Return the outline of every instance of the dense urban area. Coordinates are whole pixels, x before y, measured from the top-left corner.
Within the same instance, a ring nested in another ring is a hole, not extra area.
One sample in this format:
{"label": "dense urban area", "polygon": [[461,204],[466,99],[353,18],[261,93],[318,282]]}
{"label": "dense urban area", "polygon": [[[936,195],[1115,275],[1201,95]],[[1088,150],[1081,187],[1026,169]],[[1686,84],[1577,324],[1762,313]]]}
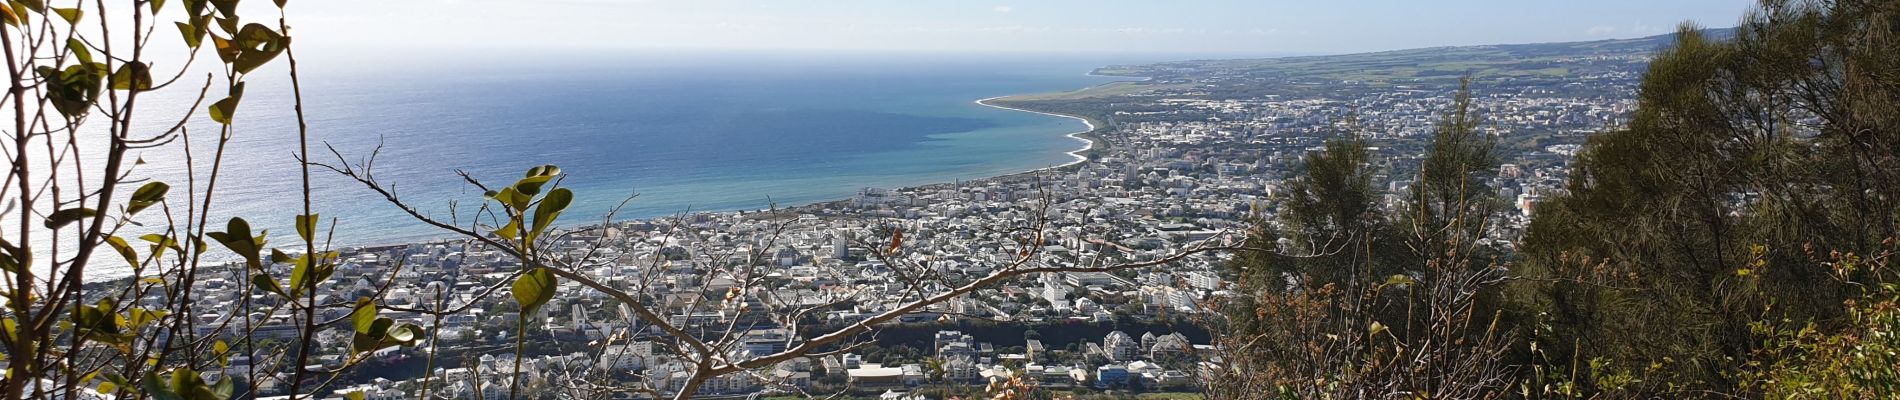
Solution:
{"label": "dense urban area", "polygon": [[[1033,262],[1042,265],[1089,265],[1103,260],[1150,260],[1197,242],[1236,240],[1254,218],[1270,218],[1281,179],[1298,172],[1300,157],[1337,134],[1360,134],[1373,146],[1387,197],[1406,192],[1408,171],[1463,78],[1469,76],[1475,108],[1506,154],[1491,184],[1516,212],[1491,234],[1504,247],[1520,233],[1541,197],[1563,188],[1569,161],[1586,135],[1624,124],[1648,56],[1666,37],[1602,42],[1452,48],[1266,60],[1196,61],[1102,68],[1100,74],[1146,78],[1069,93],[994,99],[988,105],[1079,116],[1095,124],[1085,162],[1012,176],[909,188],[867,188],[848,200],[773,210],[692,214],[575,228],[549,250],[586,262],[589,277],[640,294],[676,326],[707,336],[731,337],[733,358],[776,353],[820,333],[987,274],[1019,256],[1021,246],[1038,246]],[[1192,392],[1205,374],[1210,340],[1195,316],[1225,288],[1219,266],[1230,255],[1210,251],[1157,267],[1105,272],[1043,273],[1003,282],[905,316],[826,354],[795,358],[758,371],[714,377],[698,390],[705,395],[832,393],[889,399],[981,394],[981,382],[1017,375],[1039,386],[1075,392]],[[376,399],[413,398],[425,375],[439,396],[505,398],[516,356],[515,302],[504,296],[486,296],[521,266],[515,260],[474,241],[444,241],[346,250],[334,279],[318,288],[320,305],[383,292],[388,316],[432,330],[427,345],[384,348],[329,389]],[[678,390],[690,367],[667,351],[666,334],[642,323],[614,298],[569,280],[526,331],[520,381],[530,389],[579,373],[662,390]],[[343,325],[317,335],[313,369],[340,367],[350,350],[352,333]],[[238,279],[209,279],[194,300],[205,310],[239,313]],[[290,315],[276,315],[253,331],[259,340],[295,340],[300,334]],[[725,264],[763,265],[768,286],[744,285]],[[1021,244],[1008,231],[1029,224],[1052,234],[1045,243]],[[276,378],[255,382],[261,395],[283,394],[290,372],[275,371]],[[238,354],[220,372],[231,377],[254,376],[250,358]],[[404,309],[466,306],[471,311],[437,320]],[[911,276],[892,263],[926,266],[930,277]],[[208,336],[224,314],[199,314]],[[260,309],[278,299],[259,294],[250,304]],[[905,252],[885,252],[894,233]],[[371,280],[399,267],[394,281]]]}

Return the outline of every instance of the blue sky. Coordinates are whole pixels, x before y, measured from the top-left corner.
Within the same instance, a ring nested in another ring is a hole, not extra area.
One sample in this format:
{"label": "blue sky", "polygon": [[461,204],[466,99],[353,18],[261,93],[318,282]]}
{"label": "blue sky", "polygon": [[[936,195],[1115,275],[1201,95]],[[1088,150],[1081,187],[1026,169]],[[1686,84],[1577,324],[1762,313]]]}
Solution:
{"label": "blue sky", "polygon": [[1753,2],[1742,0],[1438,1],[1122,0],[810,0],[292,0],[291,20],[302,43],[313,46],[549,47],[591,49],[765,49],[1157,53],[1336,53],[1451,45],[1565,41],[1634,37],[1665,33],[1686,19],[1711,27],[1731,26]]}

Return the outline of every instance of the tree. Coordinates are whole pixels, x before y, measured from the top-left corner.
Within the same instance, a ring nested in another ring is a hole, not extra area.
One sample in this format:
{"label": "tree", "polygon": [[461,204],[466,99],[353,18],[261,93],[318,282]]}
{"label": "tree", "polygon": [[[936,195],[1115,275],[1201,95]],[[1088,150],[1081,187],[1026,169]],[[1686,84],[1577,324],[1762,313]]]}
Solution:
{"label": "tree", "polygon": [[1534,355],[1550,365],[1602,365],[1574,371],[1582,393],[1627,391],[1642,394],[1704,392],[1755,394],[1760,383],[1745,379],[1747,366],[1777,364],[1765,326],[1812,326],[1823,333],[1839,331],[1850,321],[1851,304],[1891,279],[1875,267],[1840,273],[1839,255],[1878,256],[1900,226],[1900,113],[1895,113],[1897,32],[1891,22],[1900,12],[1892,2],[1843,0],[1812,2],[1763,1],[1727,39],[1685,24],[1673,45],[1654,58],[1643,81],[1634,118],[1628,127],[1593,137],[1579,155],[1567,193],[1539,204],[1522,249],[1522,284],[1515,288],[1532,340],[1560,350]]}
{"label": "tree", "polygon": [[[234,0],[172,2],[139,0],[115,4],[74,2],[74,8],[60,8],[41,1],[14,1],[0,11],[0,46],[4,46],[9,85],[0,105],[11,109],[8,185],[0,193],[9,200],[7,221],[19,224],[0,239],[0,271],[6,307],[0,345],[6,349],[7,375],[0,382],[0,398],[77,398],[90,392],[112,395],[216,399],[257,396],[253,382],[283,381],[293,393],[308,392],[342,374],[376,349],[417,343],[420,328],[376,315],[381,294],[319,305],[316,292],[330,286],[338,261],[320,233],[306,163],[289,164],[278,171],[301,179],[302,208],[274,216],[296,230],[294,245],[274,249],[240,217],[214,225],[209,216],[218,213],[213,197],[231,184],[219,181],[227,145],[235,136],[256,134],[237,127],[246,83],[276,74],[261,67],[283,58],[296,110],[297,157],[307,159],[309,134],[305,128],[298,69],[281,0],[276,23],[247,21]],[[339,369],[307,369],[319,331],[347,326],[355,337]],[[194,93],[197,100],[183,116],[140,112],[157,92]],[[157,182],[137,168],[148,156],[159,162],[193,165],[184,182]],[[213,123],[213,149],[191,148],[192,118],[201,108]],[[244,294],[232,310],[193,305],[213,290],[236,290]],[[224,367],[235,354],[252,358],[244,373],[207,382],[201,372]],[[283,345],[251,339],[263,328],[282,329],[297,339]],[[189,61],[173,70],[155,70],[156,54],[173,50]],[[214,243],[244,260],[230,267],[207,259]],[[238,288],[212,289],[206,281],[239,282]],[[196,84],[195,65],[215,70]],[[319,319],[330,311],[352,315],[346,318]],[[129,278],[103,283],[122,269]],[[194,57],[202,50],[216,54],[216,59]]]}
{"label": "tree", "polygon": [[1203,377],[1211,382],[1228,382],[1232,385],[1209,385],[1210,393],[1218,397],[1244,397],[1248,393],[1269,393],[1283,389],[1281,383],[1338,369],[1341,358],[1358,358],[1354,355],[1319,358],[1326,365],[1313,365],[1296,372],[1279,367],[1293,360],[1310,360],[1304,337],[1329,332],[1352,332],[1363,328],[1362,303],[1340,301],[1339,291],[1355,292],[1366,275],[1369,237],[1384,226],[1377,216],[1365,141],[1350,133],[1329,140],[1323,150],[1310,152],[1304,158],[1305,175],[1290,181],[1286,197],[1276,200],[1281,209],[1277,221],[1260,216],[1246,240],[1245,247],[1281,249],[1310,256],[1290,258],[1263,252],[1240,252],[1228,266],[1229,275],[1237,277],[1238,294],[1220,306],[1226,318],[1214,321],[1212,330],[1230,332],[1229,339],[1216,344],[1227,352],[1220,357],[1229,361],[1233,376]]}
{"label": "tree", "polygon": [[1396,222],[1406,233],[1405,240],[1412,254],[1428,257],[1437,256],[1458,245],[1458,240],[1469,241],[1484,238],[1491,221],[1497,217],[1496,192],[1487,182],[1495,173],[1498,163],[1495,153],[1496,139],[1481,131],[1479,116],[1471,109],[1470,76],[1462,79],[1458,91],[1454,93],[1451,107],[1442,115],[1433,132],[1431,145],[1421,164],[1404,211]]}
{"label": "tree", "polygon": [[1482,177],[1493,165],[1491,140],[1476,130],[1467,81],[1438,126],[1409,200],[1394,206],[1397,217],[1378,216],[1384,208],[1372,188],[1365,142],[1350,136],[1329,141],[1324,151],[1307,154],[1305,176],[1292,181],[1276,225],[1293,234],[1281,239],[1271,223],[1261,222],[1247,240],[1246,248],[1274,247],[1299,249],[1294,255],[1242,251],[1229,265],[1229,275],[1240,277],[1236,295],[1218,305],[1224,312],[1214,328],[1229,333],[1215,343],[1226,366],[1207,379],[1209,395],[1222,398],[1256,397],[1265,392],[1284,398],[1377,397],[1421,392],[1449,398],[1496,398],[1505,395],[1516,378],[1500,359],[1513,340],[1498,328],[1498,315],[1483,304],[1504,277],[1504,271],[1480,255],[1496,253],[1483,237],[1496,212]]}

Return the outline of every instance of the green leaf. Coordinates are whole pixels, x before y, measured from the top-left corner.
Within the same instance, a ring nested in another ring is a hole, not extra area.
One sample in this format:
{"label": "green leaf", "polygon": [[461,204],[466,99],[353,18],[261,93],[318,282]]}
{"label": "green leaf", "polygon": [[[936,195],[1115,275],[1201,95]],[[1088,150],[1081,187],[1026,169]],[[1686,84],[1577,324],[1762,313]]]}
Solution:
{"label": "green leaf", "polygon": [[183,0],[186,6],[186,10],[189,15],[195,18],[205,14],[205,7],[207,4],[207,0]]}
{"label": "green leaf", "polygon": [[[169,185],[162,182],[150,182],[143,185],[134,192],[127,205],[126,212],[129,214],[136,214],[162,200],[169,189]],[[146,88],[149,88],[149,83],[150,76],[146,75]]]}
{"label": "green leaf", "polygon": [[226,375],[221,377],[209,390],[213,400],[227,400],[231,398],[235,392],[235,385],[234,381],[230,376]]}
{"label": "green leaf", "polygon": [[245,258],[249,267],[255,270],[262,269],[263,265],[260,253],[264,246],[264,236],[252,236],[250,227],[244,219],[235,217],[230,219],[225,232],[211,232],[207,234],[232,251]]}
{"label": "green leaf", "polygon": [[122,238],[117,236],[107,236],[104,241],[112,247],[125,259],[129,266],[135,270],[139,269],[140,265],[136,251]]}
{"label": "green leaf", "polygon": [[213,103],[209,108],[210,117],[215,121],[222,124],[231,124],[233,116],[239,101],[239,98],[225,98]]}
{"label": "green leaf", "polygon": [[406,345],[413,345],[422,335],[422,331],[420,327],[413,324],[403,324],[387,332],[387,338],[392,341],[396,342],[400,342]]}
{"label": "green leaf", "polygon": [[335,262],[340,254],[335,251],[320,252],[313,261],[317,273],[316,278],[318,282],[327,281],[334,273],[336,266]]}
{"label": "green leaf", "polygon": [[151,89],[153,82],[148,66],[141,62],[129,62],[124,64],[108,78],[109,86],[115,90],[131,90],[142,91]]}
{"label": "green leaf", "polygon": [[539,193],[541,186],[556,176],[560,174],[561,169],[554,165],[544,165],[529,169],[524,178],[520,180],[513,186],[517,192],[531,196]]}
{"label": "green leaf", "polygon": [[11,10],[15,16],[21,18],[20,25],[24,26],[27,20],[24,18],[30,14],[30,11],[27,6],[23,1],[16,0],[16,1],[11,2]]}
{"label": "green leaf", "polygon": [[372,351],[392,346],[414,346],[425,333],[420,327],[413,324],[403,324],[399,326],[392,326],[396,323],[392,318],[383,317],[375,319],[369,323],[367,328],[355,333],[352,339],[352,348],[359,353]]}
{"label": "green leaf", "polygon": [[357,333],[352,336],[351,348],[358,353],[371,351],[379,349],[383,342],[381,338],[367,334]]}
{"label": "green leaf", "polygon": [[[103,64],[93,63],[80,63],[61,70],[48,66],[42,66],[35,71],[44,81],[47,89],[46,98],[63,115],[70,117],[85,115],[96,100],[101,89],[101,82],[104,78]],[[84,53],[84,57],[90,57],[90,53]],[[73,50],[77,53],[82,50]]]}
{"label": "green leaf", "polygon": [[103,375],[108,382],[113,383],[122,388],[131,387],[132,385],[128,379],[117,373],[106,371]]}
{"label": "green leaf", "polygon": [[267,275],[259,273],[251,276],[251,281],[254,286],[261,290],[277,294],[283,297],[291,297],[282,288],[280,284],[273,278]]}
{"label": "green leaf", "polygon": [[533,228],[528,234],[527,240],[533,240],[545,231],[571,203],[573,195],[571,191],[565,188],[556,188],[548,193],[537,206],[534,215]]}
{"label": "green leaf", "polygon": [[227,221],[226,233],[229,235],[237,235],[231,237],[233,244],[241,246],[233,250],[242,250],[246,253],[257,253],[260,249],[258,242],[251,234],[251,228],[243,218],[233,217]]}
{"label": "green leaf", "polygon": [[238,4],[238,0],[210,0],[211,4],[223,15],[234,18],[237,15],[236,8]]}
{"label": "green leaf", "polygon": [[213,120],[222,124],[230,124],[239,103],[243,95],[245,84],[244,82],[237,82],[230,90],[229,96],[212,104],[209,108],[210,115]]}
{"label": "green leaf", "polygon": [[312,240],[312,235],[316,228],[316,225],[319,220],[319,215],[314,214],[308,215],[298,215],[296,218],[296,229],[299,237],[307,241]]}
{"label": "green leaf", "polygon": [[519,220],[515,219],[502,227],[495,230],[491,233],[501,238],[510,242],[514,242],[519,240],[520,227]]}
{"label": "green leaf", "polygon": [[155,399],[164,400],[183,400],[183,398],[165,385],[165,381],[160,379],[155,372],[147,372],[144,378],[140,382],[141,388],[145,395],[151,396]]}
{"label": "green leaf", "polygon": [[1406,285],[1415,284],[1416,280],[1404,274],[1395,274],[1388,277],[1384,284],[1385,285]]}
{"label": "green leaf", "polygon": [[225,340],[218,340],[214,342],[213,355],[217,360],[221,367],[229,367],[229,354],[230,350],[229,345]]}
{"label": "green leaf", "polygon": [[555,276],[545,267],[537,267],[522,274],[513,284],[511,288],[513,296],[521,306],[523,315],[532,314],[552,299],[556,285]]}
{"label": "green leaf", "polygon": [[0,6],[0,20],[7,25],[14,26],[18,26],[21,24],[22,20],[12,7]]}
{"label": "green leaf", "polygon": [[490,197],[500,202],[514,210],[524,210],[528,204],[532,201],[532,196],[520,192],[514,187],[509,187],[501,190]]}
{"label": "green leaf", "polygon": [[22,267],[30,266],[32,253],[15,246],[3,238],[0,238],[0,271],[12,272],[16,273],[22,270]]}
{"label": "green leaf", "polygon": [[357,299],[357,301],[351,315],[353,327],[357,333],[368,334],[377,316],[377,309],[373,301],[366,297]]}
{"label": "green leaf", "polygon": [[150,7],[151,13],[156,14],[162,9],[166,1],[164,0],[149,0]]}
{"label": "green leaf", "polygon": [[388,337],[390,333],[390,326],[395,326],[395,318],[384,317],[369,321],[369,334],[356,334],[352,338],[352,346],[358,354],[367,351],[372,351],[393,345]]}
{"label": "green leaf", "polygon": [[67,41],[67,47],[81,64],[90,64],[94,62],[89,48],[82,41],[77,38],[69,38]]}
{"label": "green leaf", "polygon": [[[93,305],[82,305],[73,309],[74,313],[73,322],[76,328],[84,332],[101,331],[117,327],[104,315],[110,310],[101,310],[100,307]],[[103,302],[107,301],[102,299]]]}
{"label": "green leaf", "polygon": [[142,328],[171,314],[167,311],[163,310],[151,310],[141,307],[134,307],[130,309],[130,317],[128,320],[127,325],[133,328]]}
{"label": "green leaf", "polygon": [[316,280],[313,275],[308,255],[298,258],[292,270],[289,282],[290,286],[290,294],[293,298],[299,296],[306,290],[314,288]]}
{"label": "green leaf", "polygon": [[211,39],[214,46],[214,50],[222,62],[229,64],[234,63],[242,50],[233,42],[225,39],[217,35],[206,35]]}
{"label": "green leaf", "polygon": [[44,0],[13,0],[14,4],[22,5],[26,8],[34,12],[45,12]]}
{"label": "green leaf", "polygon": [[238,49],[238,53],[232,61],[233,67],[240,73],[248,73],[273,59],[283,52],[287,44],[287,38],[263,24],[251,23],[243,27],[232,39]]}
{"label": "green leaf", "polygon": [[295,258],[290,280],[290,296],[295,297],[308,292],[314,292],[320,283],[325,282],[334,272],[335,266],[332,262],[335,258],[334,252],[312,255],[307,254]]}
{"label": "green leaf", "polygon": [[210,19],[228,36],[235,36],[238,31],[239,18],[217,18],[215,17]]}
{"label": "green leaf", "polygon": [[[183,248],[171,237],[159,234],[146,234],[140,236],[140,239],[152,243],[152,257],[155,259],[162,257],[163,250],[170,249],[183,253]],[[203,248],[202,245],[197,247]]]}
{"label": "green leaf", "polygon": [[557,175],[561,173],[561,169],[555,165],[550,164],[531,168],[525,173],[524,177],[549,177]]}
{"label": "green leaf", "polygon": [[56,229],[85,218],[90,218],[97,215],[97,211],[87,208],[74,208],[57,211],[48,216],[44,224],[47,229]]}
{"label": "green leaf", "polygon": [[84,42],[80,42],[80,38],[66,38],[66,49],[70,49],[72,56],[83,64],[89,64],[93,63],[93,49],[87,49]]}
{"label": "green leaf", "polygon": [[84,15],[83,11],[77,8],[53,8],[54,12],[70,24],[76,24]]}
{"label": "green leaf", "polygon": [[202,40],[206,33],[202,27],[198,25],[188,24],[184,22],[175,22],[187,46],[195,50],[202,44]]}
{"label": "green leaf", "polygon": [[171,378],[172,389],[186,400],[219,400],[228,399],[229,394],[219,397],[216,389],[209,386],[203,380],[202,375],[195,371],[187,368],[178,368],[173,370]]}

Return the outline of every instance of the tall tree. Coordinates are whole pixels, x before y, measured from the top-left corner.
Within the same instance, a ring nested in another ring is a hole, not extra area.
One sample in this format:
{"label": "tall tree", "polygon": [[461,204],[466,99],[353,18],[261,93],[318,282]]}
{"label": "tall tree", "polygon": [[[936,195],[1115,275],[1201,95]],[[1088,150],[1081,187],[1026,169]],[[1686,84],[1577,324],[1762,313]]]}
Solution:
{"label": "tall tree", "polygon": [[1900,121],[1893,105],[1900,96],[1896,18],[1900,7],[1896,2],[1855,0],[1800,2],[1770,0],[1749,15],[1730,38],[1715,37],[1694,26],[1683,26],[1675,44],[1655,57],[1642,84],[1636,113],[1628,128],[1593,137],[1579,156],[1568,192],[1541,205],[1524,241],[1525,300],[1548,328],[1533,339],[1575,350],[1549,355],[1560,365],[1595,359],[1617,364],[1593,372],[1642,369],[1653,375],[1634,389],[1744,391],[1755,384],[1739,378],[1743,366],[1760,361],[1763,325],[1817,323],[1822,330],[1841,325],[1849,302],[1882,277],[1872,270],[1841,271],[1829,254],[1875,254],[1899,225]]}
{"label": "tall tree", "polygon": [[[1476,256],[1491,253],[1481,240],[1495,208],[1485,179],[1495,164],[1491,139],[1479,131],[1466,81],[1436,130],[1410,197],[1388,207],[1371,184],[1373,169],[1365,141],[1351,134],[1337,138],[1305,158],[1305,175],[1290,181],[1276,224],[1261,222],[1243,247],[1280,249],[1282,253],[1242,252],[1230,266],[1242,284],[1226,305],[1229,336],[1222,343],[1231,376],[1215,378],[1234,383],[1213,385],[1210,395],[1244,397],[1268,391],[1289,398],[1357,398],[1409,393],[1430,393],[1451,398],[1494,398],[1502,395],[1513,379],[1500,359],[1511,340],[1498,332],[1492,306],[1479,304],[1491,296],[1504,271]],[[1388,208],[1400,213],[1387,217]]]}
{"label": "tall tree", "polygon": [[1354,133],[1348,132],[1327,141],[1323,149],[1310,152],[1303,158],[1304,176],[1289,180],[1283,197],[1278,199],[1279,213],[1273,221],[1262,221],[1252,241],[1295,254],[1308,254],[1314,257],[1290,258],[1269,255],[1243,255],[1245,263],[1236,264],[1250,282],[1265,284],[1284,284],[1289,279],[1309,280],[1316,285],[1348,283],[1372,275],[1365,248],[1377,236],[1384,234],[1387,227],[1377,210],[1380,196],[1371,182],[1376,171],[1370,161],[1366,141]]}
{"label": "tall tree", "polygon": [[[1226,382],[1209,387],[1210,396],[1239,398],[1274,392],[1287,396],[1309,396],[1324,393],[1350,393],[1364,387],[1330,388],[1323,382],[1339,379],[1367,356],[1364,327],[1373,320],[1365,312],[1366,298],[1358,296],[1372,269],[1389,265],[1371,262],[1368,247],[1385,228],[1376,201],[1380,196],[1371,184],[1374,172],[1366,142],[1350,131],[1327,141],[1323,149],[1305,154],[1303,176],[1288,180],[1284,194],[1275,199],[1276,217],[1259,216],[1243,247],[1260,250],[1240,252],[1226,267],[1237,283],[1236,295],[1221,304],[1225,317],[1217,321],[1217,329],[1228,333],[1218,344],[1229,367],[1222,369],[1224,376],[1210,377],[1210,382]],[[1340,341],[1317,344],[1313,338],[1329,335]]]}
{"label": "tall tree", "polygon": [[1481,130],[1479,116],[1472,109],[1471,78],[1466,76],[1453,96],[1451,107],[1443,113],[1433,132],[1431,145],[1420,166],[1418,175],[1411,186],[1411,193],[1395,223],[1408,233],[1405,238],[1413,254],[1425,259],[1441,255],[1461,242],[1475,241],[1483,236],[1497,212],[1495,191],[1487,182],[1495,175],[1498,162],[1494,152],[1496,139]]}

